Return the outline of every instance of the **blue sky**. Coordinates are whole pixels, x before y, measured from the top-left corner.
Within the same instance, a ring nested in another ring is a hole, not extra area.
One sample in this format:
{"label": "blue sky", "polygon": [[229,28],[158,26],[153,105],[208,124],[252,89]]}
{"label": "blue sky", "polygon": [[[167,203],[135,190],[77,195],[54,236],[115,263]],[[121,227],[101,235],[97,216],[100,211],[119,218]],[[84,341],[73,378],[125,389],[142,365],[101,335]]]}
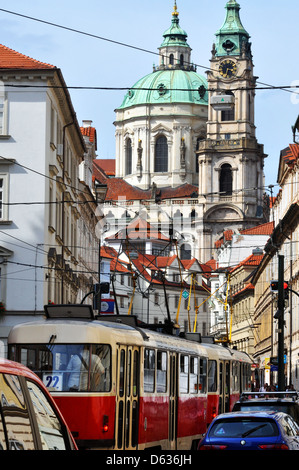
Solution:
{"label": "blue sky", "polygon": [[[149,2],[137,0],[115,1],[90,0],[85,4],[80,0],[10,0],[9,4],[0,2],[0,8],[57,24],[115,41],[146,49],[152,54],[27,19],[0,10],[0,43],[36,59],[59,67],[68,86],[91,87],[130,87],[140,78],[152,71],[152,65],[158,63],[157,48],[161,45],[163,32],[170,26],[173,0],[153,0]],[[255,72],[259,82],[278,86],[299,85],[299,69],[297,37],[299,12],[299,0],[240,0],[242,24],[251,36]],[[292,142],[292,127],[299,113],[299,95],[281,90],[256,90],[256,132],[259,143],[264,145],[264,150],[268,157],[265,163],[265,185],[276,184],[280,151]],[[188,42],[192,50],[192,61],[198,65],[197,71],[203,75],[208,67],[215,33],[224,23],[226,0],[213,0],[206,2],[191,0],[177,0],[181,28],[188,32]],[[97,130],[98,140],[98,157],[110,158],[115,156],[114,120],[115,116],[114,110],[121,104],[125,91],[70,90],[73,103],[79,123],[90,118]]]}

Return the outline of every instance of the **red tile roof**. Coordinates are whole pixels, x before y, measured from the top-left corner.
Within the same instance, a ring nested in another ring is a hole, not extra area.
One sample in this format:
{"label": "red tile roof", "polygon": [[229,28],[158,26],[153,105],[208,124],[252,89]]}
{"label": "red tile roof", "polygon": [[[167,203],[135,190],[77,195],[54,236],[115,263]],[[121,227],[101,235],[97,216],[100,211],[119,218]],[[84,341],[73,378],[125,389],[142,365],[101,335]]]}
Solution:
{"label": "red tile roof", "polygon": [[256,234],[263,235],[271,235],[274,229],[274,221],[259,225],[248,229],[245,229],[240,232],[241,234],[245,234],[256,235]]}
{"label": "red tile roof", "polygon": [[141,217],[138,217],[135,219],[123,229],[122,229],[115,234],[111,236],[107,237],[107,240],[126,240],[127,238],[131,240],[150,240],[148,239],[165,241],[169,242],[169,238],[165,236],[153,226]]}
{"label": "red tile roof", "polygon": [[89,126],[87,127],[80,127],[80,128],[82,135],[88,137],[90,142],[96,144],[97,140],[96,128]]}
{"label": "red tile roof", "polygon": [[[270,236],[274,229],[274,222],[268,222],[263,224],[262,224],[246,229],[240,231],[241,236],[242,235],[268,235]],[[228,241],[232,240],[232,236],[235,232],[232,230],[225,230],[221,238],[215,242],[215,246],[216,248],[220,248],[226,241]]]}
{"label": "red tile roof", "polygon": [[232,240],[232,236],[234,232],[234,231],[230,229],[223,232],[223,235],[219,241],[218,239],[215,243],[215,247],[218,248],[226,241],[228,241]]}
{"label": "red tile roof", "polygon": [[254,285],[251,283],[248,284],[244,287],[238,291],[233,294],[232,297],[235,298],[238,296],[247,292],[253,291],[254,289]]}
{"label": "red tile roof", "polygon": [[95,180],[102,184],[108,184],[108,178],[104,171],[98,166],[95,163],[96,160],[93,160],[93,180]]}
{"label": "red tile roof", "polygon": [[113,248],[108,246],[101,246],[101,257],[106,259],[110,259],[110,271],[112,272],[129,273],[131,272],[128,268],[126,263],[122,260],[119,260],[117,251]]}
{"label": "red tile roof", "polygon": [[252,254],[249,256],[232,269],[231,272],[235,271],[237,269],[242,266],[251,266],[256,267],[254,266],[259,266],[262,260],[264,255],[262,254],[258,255]]}
{"label": "red tile roof", "polygon": [[[116,177],[112,177],[115,170],[113,162],[114,160],[107,159],[105,160],[98,159],[94,160],[93,173],[93,178],[101,183],[107,184],[107,190],[106,201],[117,201],[120,197],[124,197],[128,200],[148,200],[153,198],[152,189],[144,190],[131,185],[121,178]],[[198,192],[198,188],[190,184],[184,184],[176,188],[170,187],[157,188],[156,194],[159,199],[171,199],[188,198],[197,196]]]}
{"label": "red tile roof", "polygon": [[289,146],[280,152],[283,159],[288,165],[292,166],[295,164],[299,157],[299,144],[295,143],[297,144],[289,144]]}
{"label": "red tile roof", "polygon": [[52,65],[38,61],[13,50],[5,46],[0,44],[0,69],[38,69],[36,70],[45,69],[55,69],[56,67]]}
{"label": "red tile roof", "polygon": [[95,159],[94,162],[95,166],[101,169],[107,176],[112,177],[110,176],[115,176],[115,159]]}

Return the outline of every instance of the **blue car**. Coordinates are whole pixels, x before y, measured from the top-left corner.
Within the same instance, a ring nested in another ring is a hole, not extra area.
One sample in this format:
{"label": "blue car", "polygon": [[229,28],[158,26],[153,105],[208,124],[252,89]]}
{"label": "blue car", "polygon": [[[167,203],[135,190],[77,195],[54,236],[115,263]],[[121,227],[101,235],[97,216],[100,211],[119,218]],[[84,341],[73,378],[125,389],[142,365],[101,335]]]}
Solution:
{"label": "blue car", "polygon": [[205,436],[199,443],[198,450],[299,450],[299,427],[292,417],[285,412],[236,412],[226,413],[219,415],[214,419],[209,427]]}

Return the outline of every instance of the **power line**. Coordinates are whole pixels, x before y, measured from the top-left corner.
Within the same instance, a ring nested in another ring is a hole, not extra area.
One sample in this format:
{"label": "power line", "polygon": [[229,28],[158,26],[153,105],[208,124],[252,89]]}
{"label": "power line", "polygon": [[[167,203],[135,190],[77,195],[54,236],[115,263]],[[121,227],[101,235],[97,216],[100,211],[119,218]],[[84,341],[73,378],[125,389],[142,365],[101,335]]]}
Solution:
{"label": "power line", "polygon": [[[1,8],[0,7],[0,11],[31,20],[69,31],[111,43],[143,52],[158,56],[160,56],[160,53],[123,42],[114,40],[80,30],[44,20],[38,18]],[[290,88],[298,88],[298,86],[280,86],[276,87],[262,82],[256,81],[266,88],[257,88],[253,87],[252,89],[278,89],[289,92],[294,93]],[[78,89],[82,88],[86,89],[117,90],[127,90],[133,88],[120,88],[98,87],[66,87],[69,88]],[[193,65],[197,67],[202,68],[207,71],[217,71],[216,69],[198,64],[190,63],[185,61],[186,64]],[[192,90],[180,90],[183,91],[194,91]]]}
{"label": "power line", "polygon": [[[92,86],[81,86],[59,85],[52,85],[16,84],[9,84],[5,83],[5,87],[30,89],[34,88],[49,89],[79,90],[87,90],[110,91],[158,91],[156,92],[162,91],[160,87],[155,88],[151,87],[114,87]],[[232,92],[239,91],[268,90],[277,90],[290,91],[290,89],[298,89],[299,85],[289,85],[279,86],[269,85],[265,84],[265,86],[239,87],[231,88],[228,90]],[[198,90],[195,88],[163,88],[163,92],[177,91],[184,92],[193,92]],[[226,91],[222,88],[204,88],[205,92],[221,92]],[[168,69],[169,72],[173,69]],[[292,92],[299,95],[298,91],[298,93]]]}

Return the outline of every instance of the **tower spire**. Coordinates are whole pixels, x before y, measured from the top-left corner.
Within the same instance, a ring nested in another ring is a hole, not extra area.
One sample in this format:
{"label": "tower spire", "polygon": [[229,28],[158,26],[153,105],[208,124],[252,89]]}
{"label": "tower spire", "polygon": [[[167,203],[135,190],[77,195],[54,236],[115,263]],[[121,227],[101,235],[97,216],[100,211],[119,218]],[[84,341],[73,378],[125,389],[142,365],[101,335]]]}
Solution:
{"label": "tower spire", "polygon": [[243,26],[240,17],[240,4],[235,0],[229,0],[225,7],[227,11],[225,20],[221,28],[216,33],[216,56],[239,55],[245,52],[250,57],[251,53],[249,40],[250,36]]}
{"label": "tower spire", "polygon": [[179,16],[179,12],[177,11],[177,7],[176,0],[174,0],[174,5],[173,10],[174,10],[172,14],[172,16],[177,17]]}
{"label": "tower spire", "polygon": [[163,41],[159,49],[160,51],[160,67],[164,68],[166,64],[170,68],[174,68],[174,67],[193,70],[193,65],[191,65],[191,49],[187,42],[187,32],[181,28],[180,23],[176,0],[174,0],[174,3],[172,15],[171,26],[163,33]]}

